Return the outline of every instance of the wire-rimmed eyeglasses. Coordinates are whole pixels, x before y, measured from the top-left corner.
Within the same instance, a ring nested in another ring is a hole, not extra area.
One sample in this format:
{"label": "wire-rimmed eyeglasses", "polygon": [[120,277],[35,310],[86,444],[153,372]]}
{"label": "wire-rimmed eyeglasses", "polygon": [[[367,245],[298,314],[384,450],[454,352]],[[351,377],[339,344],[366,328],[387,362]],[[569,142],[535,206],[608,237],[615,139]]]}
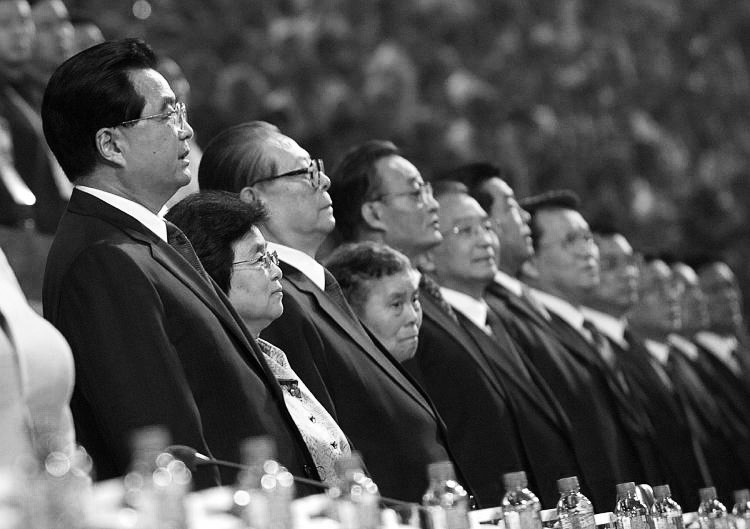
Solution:
{"label": "wire-rimmed eyeglasses", "polygon": [[386,193],[378,195],[371,200],[376,201],[391,197],[407,196],[416,203],[421,206],[427,204],[433,197],[433,193],[431,183],[427,182],[419,182],[414,184],[414,189],[409,191]]}
{"label": "wire-rimmed eyeglasses", "polygon": [[265,251],[259,258],[252,260],[242,260],[231,263],[233,267],[242,266],[257,269],[270,269],[272,264],[278,266],[279,262],[277,252],[273,250],[271,251]]}
{"label": "wire-rimmed eyeglasses", "polygon": [[184,129],[187,123],[187,109],[185,104],[181,102],[176,102],[173,107],[165,112],[164,112],[121,122],[116,126],[128,126],[144,120],[162,119],[167,120],[173,125],[181,129]]}
{"label": "wire-rimmed eyeglasses", "polygon": [[317,190],[321,185],[321,174],[325,173],[324,163],[322,159],[312,159],[308,167],[294,170],[268,177],[261,178],[253,182],[253,185],[259,183],[273,180],[281,178],[307,174],[311,185],[314,190]]}

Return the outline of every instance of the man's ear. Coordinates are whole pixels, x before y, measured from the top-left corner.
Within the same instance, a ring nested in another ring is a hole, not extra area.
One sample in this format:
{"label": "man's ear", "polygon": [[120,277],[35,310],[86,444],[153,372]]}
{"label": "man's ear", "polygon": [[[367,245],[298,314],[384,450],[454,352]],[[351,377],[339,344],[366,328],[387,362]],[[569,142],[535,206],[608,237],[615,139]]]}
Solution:
{"label": "man's ear", "polygon": [[239,195],[240,198],[243,202],[250,203],[261,199],[260,194],[256,189],[251,186],[245,186],[240,190]]}
{"label": "man's ear", "polygon": [[378,201],[370,201],[362,204],[360,211],[364,223],[370,230],[377,231],[387,231],[387,226],[384,221],[384,212],[382,207],[382,203]]}
{"label": "man's ear", "polygon": [[123,149],[126,143],[125,139],[121,133],[117,128],[106,127],[98,130],[95,136],[95,144],[98,152],[105,162],[120,167],[124,166],[126,163]]}

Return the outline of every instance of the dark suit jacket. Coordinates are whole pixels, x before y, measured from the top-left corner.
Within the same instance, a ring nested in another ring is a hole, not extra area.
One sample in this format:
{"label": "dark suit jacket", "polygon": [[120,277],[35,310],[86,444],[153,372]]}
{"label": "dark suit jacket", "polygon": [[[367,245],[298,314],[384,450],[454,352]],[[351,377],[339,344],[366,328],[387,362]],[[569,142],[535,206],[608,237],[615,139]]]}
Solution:
{"label": "dark suit jacket", "polygon": [[[173,443],[189,445],[210,456],[231,461],[239,461],[239,444],[247,437],[270,434],[276,441],[278,458],[293,474],[317,477],[312,459],[284,403],[283,396],[258,347],[227,300],[216,286],[206,282],[179,253],[133,218],[90,195],[76,189],[49,253],[43,290],[44,316],[60,330],[72,347],[76,366],[76,384],[71,402],[78,438],[92,455],[98,477],[104,479],[125,473],[131,456],[128,441],[132,429],[160,423],[169,429]],[[198,486],[216,485],[216,473],[200,471],[194,475]],[[222,483],[232,483],[235,473],[222,471]]]}
{"label": "dark suit jacket", "polygon": [[669,484],[675,500],[682,505],[690,506],[699,504],[698,490],[710,481],[710,476],[702,476],[700,459],[702,453],[695,454],[700,449],[697,438],[693,436],[687,405],[672,385],[666,385],[651,363],[651,357],[642,340],[632,332],[626,331],[625,337],[629,347],[625,349],[616,343],[612,342],[634,396],[650,419],[654,430],[656,451],[663,482]]}
{"label": "dark suit jacket", "polygon": [[[418,352],[412,363],[447,423],[451,441],[480,502],[484,507],[496,505],[503,494],[502,473],[525,469],[531,487],[539,496],[544,505],[553,506],[559,497],[556,487],[556,479],[579,473],[565,415],[553,397],[530,376],[524,366],[518,365],[516,347],[495,327],[495,337],[491,338],[459,312],[458,321],[454,320],[424,291],[421,297],[424,315]],[[446,388],[458,388],[452,392]]]}
{"label": "dark suit jacket", "polygon": [[486,360],[466,331],[459,325],[428,295],[423,292],[420,298],[424,316],[419,336],[419,347],[414,357],[403,364],[426,389],[447,425],[449,441],[480,507],[497,506],[504,493],[501,474],[529,468],[515,416],[511,408],[510,397],[502,385],[492,376]]}
{"label": "dark suit jacket", "polygon": [[[41,118],[36,110],[24,100],[15,87],[0,73],[0,115],[8,121],[13,145],[14,164],[19,173],[36,198],[36,202],[33,208],[37,229],[45,233],[54,233],[61,216],[65,209],[66,201],[61,197],[53,176],[52,155],[48,148],[43,135]],[[0,183],[0,222],[12,224],[18,221],[23,214],[12,202],[6,191]]]}
{"label": "dark suit jacket", "polygon": [[748,429],[748,403],[743,384],[732,372],[710,353],[699,348],[698,359],[692,360],[673,345],[670,350],[670,367],[687,400],[692,403],[704,428],[703,449],[717,492],[726,497],[731,495],[731,491],[746,487],[739,482],[750,482],[750,433]]}
{"label": "dark suit jacket", "polygon": [[[428,398],[412,379],[382,347],[374,342],[356,318],[338,305],[296,268],[282,262],[284,297],[284,313],[261,333],[262,337],[285,351],[291,366],[321,402],[332,403],[340,426],[363,456],[365,464],[383,495],[409,501],[420,501],[428,485],[426,467],[431,462],[452,459],[448,451],[444,427]],[[315,382],[321,376],[325,386]]]}
{"label": "dark suit jacket", "polygon": [[[625,437],[625,431],[618,418],[619,412],[601,371],[595,353],[581,337],[579,343],[575,329],[560,332],[525,300],[513,294],[497,283],[493,283],[486,292],[485,299],[497,312],[507,311],[505,322],[510,335],[547,383],[570,419],[574,446],[581,469],[581,490],[592,501],[598,513],[611,510],[616,500],[616,484],[625,481],[638,480],[642,473],[634,447]],[[625,467],[623,460],[632,463]]]}

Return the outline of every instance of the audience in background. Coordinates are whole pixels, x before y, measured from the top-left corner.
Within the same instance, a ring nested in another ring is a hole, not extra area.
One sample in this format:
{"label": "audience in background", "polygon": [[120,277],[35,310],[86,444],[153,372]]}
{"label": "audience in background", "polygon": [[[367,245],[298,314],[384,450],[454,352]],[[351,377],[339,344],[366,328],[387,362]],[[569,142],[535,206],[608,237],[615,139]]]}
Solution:
{"label": "audience in background", "polygon": [[[26,0],[0,0],[0,115],[9,123],[13,149],[13,159],[19,174],[37,199],[32,212],[36,228],[43,233],[53,234],[70,194],[71,187],[49,150],[42,133],[42,122],[34,104],[25,99],[27,86],[26,69],[31,63],[35,32],[31,9]],[[26,212],[5,189],[0,195],[0,208],[5,225],[16,226],[23,222]]]}

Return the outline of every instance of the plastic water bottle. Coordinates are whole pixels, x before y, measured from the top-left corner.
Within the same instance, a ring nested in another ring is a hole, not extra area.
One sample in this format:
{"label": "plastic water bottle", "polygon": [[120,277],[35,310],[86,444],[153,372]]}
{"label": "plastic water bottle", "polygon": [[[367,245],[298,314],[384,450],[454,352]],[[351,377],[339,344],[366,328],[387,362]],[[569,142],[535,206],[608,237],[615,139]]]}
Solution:
{"label": "plastic water bottle", "polygon": [[596,525],[595,522],[593,505],[587,497],[580,493],[579,479],[575,476],[557,479],[558,490],[561,496],[557,504],[557,510],[561,529],[594,529]]}
{"label": "plastic water bottle", "polygon": [[527,488],[528,483],[526,473],[522,471],[504,474],[503,479],[506,491],[501,504],[506,529],[542,529],[542,523],[540,515],[541,505],[538,497]]}
{"label": "plastic water bottle", "polygon": [[340,486],[329,489],[329,494],[333,500],[333,518],[339,522],[340,529],[377,529],[381,524],[379,503],[380,499],[379,489],[372,479],[365,474],[364,467],[360,454],[354,450],[350,457],[343,457],[336,461],[335,466],[336,473],[340,481]]}
{"label": "plastic water bottle", "polygon": [[291,503],[294,497],[294,485],[293,476],[275,460],[276,454],[275,441],[269,436],[260,436],[245,440],[241,447],[241,457],[246,469],[239,473],[236,489],[233,496],[235,508],[246,525],[255,529],[292,529]]}
{"label": "plastic water bottle", "polygon": [[672,499],[669,485],[658,485],[653,488],[654,496],[655,500],[651,508],[651,518],[654,529],[684,529],[683,512],[679,504]]}
{"label": "plastic water bottle", "polygon": [[136,430],[131,437],[132,456],[131,467],[124,479],[125,495],[125,502],[134,512],[137,520],[135,525],[136,529],[185,529],[187,525],[187,517],[185,503],[185,496],[190,488],[192,476],[185,464],[164,451],[170,442],[170,436],[167,430],[159,425]]}
{"label": "plastic water bottle", "polygon": [[699,489],[700,503],[698,510],[699,525],[701,529],[732,529],[731,518],[725,506],[717,499],[717,495],[715,487],[707,487]]}
{"label": "plastic water bottle", "polygon": [[617,529],[649,529],[649,510],[637,497],[636,487],[634,482],[618,483],[616,487],[617,495],[617,500],[613,511],[616,517],[616,521]]}
{"label": "plastic water bottle", "polygon": [[465,489],[456,481],[454,466],[449,460],[430,464],[427,469],[429,481],[429,486],[422,498],[424,527],[428,529],[468,529],[470,524],[468,515],[469,507],[469,496]]}
{"label": "plastic water bottle", "polygon": [[750,490],[746,489],[734,491],[734,499],[735,503],[732,510],[732,515],[734,519],[736,529],[750,529]]}

